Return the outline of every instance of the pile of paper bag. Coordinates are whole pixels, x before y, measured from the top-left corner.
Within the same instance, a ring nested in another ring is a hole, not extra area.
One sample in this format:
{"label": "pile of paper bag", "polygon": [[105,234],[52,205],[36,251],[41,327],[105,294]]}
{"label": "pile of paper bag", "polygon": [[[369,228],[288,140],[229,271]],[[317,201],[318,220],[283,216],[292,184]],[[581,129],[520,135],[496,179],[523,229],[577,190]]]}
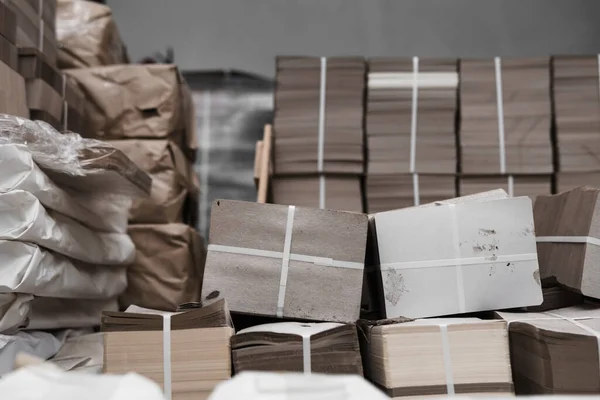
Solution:
{"label": "pile of paper bag", "polygon": [[368,158],[366,188],[367,208],[369,212],[385,211],[455,197],[455,177],[457,170],[456,123],[458,100],[458,61],[454,59],[433,59],[411,58],[375,58],[368,61],[367,103],[365,107],[367,151]]}
{"label": "pile of paper bag", "polygon": [[[151,180],[119,151],[104,143],[82,138],[75,134],[60,134],[47,124],[0,114],[0,211],[2,223],[0,227],[0,241],[2,265],[9,266],[0,275],[0,333],[9,334],[21,330],[52,330],[70,328],[90,328],[99,325],[101,311],[117,308],[117,298],[126,288],[126,267],[134,261],[135,247],[127,232],[127,213],[132,198],[149,194]],[[34,353],[49,348],[42,343],[64,342],[69,335],[55,331],[50,335],[33,333],[27,340],[38,343],[31,348]],[[45,351],[41,355],[46,358],[59,350],[60,346]],[[12,356],[1,347],[0,361]]]}
{"label": "pile of paper bag", "polygon": [[[361,176],[364,170],[363,121],[363,102],[365,63],[363,58],[355,57],[323,58],[313,57],[278,57],[276,63],[276,81],[274,129],[274,172],[277,177],[272,183],[273,203],[290,204],[319,208],[337,209],[359,212],[363,211],[360,188]],[[297,191],[294,199],[282,185],[289,185],[287,176],[292,176],[296,185],[301,185],[306,191]],[[357,200],[348,202],[347,197]]]}

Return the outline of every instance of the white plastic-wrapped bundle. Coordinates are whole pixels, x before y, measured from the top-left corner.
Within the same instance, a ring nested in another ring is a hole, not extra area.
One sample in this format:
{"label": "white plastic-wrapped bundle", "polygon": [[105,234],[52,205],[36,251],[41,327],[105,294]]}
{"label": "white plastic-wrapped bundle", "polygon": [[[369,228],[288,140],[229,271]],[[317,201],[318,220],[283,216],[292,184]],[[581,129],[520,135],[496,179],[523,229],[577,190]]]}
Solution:
{"label": "white plastic-wrapped bundle", "polygon": [[102,233],[93,231],[74,220],[61,214],[47,211],[36,197],[29,192],[17,190],[6,193],[0,194],[0,240],[13,240],[30,242],[84,262],[109,265],[130,264],[134,260],[135,248],[133,243],[127,234],[115,233]]}
{"label": "white plastic-wrapped bundle", "polygon": [[23,190],[31,193],[48,209],[56,211],[68,216],[95,230],[105,232],[126,232],[127,226],[128,210],[131,204],[131,199],[125,196],[109,195],[100,192],[85,193],[62,189],[47,176],[34,161],[32,154],[25,145],[12,144],[0,145],[0,193],[5,193],[17,190]]}

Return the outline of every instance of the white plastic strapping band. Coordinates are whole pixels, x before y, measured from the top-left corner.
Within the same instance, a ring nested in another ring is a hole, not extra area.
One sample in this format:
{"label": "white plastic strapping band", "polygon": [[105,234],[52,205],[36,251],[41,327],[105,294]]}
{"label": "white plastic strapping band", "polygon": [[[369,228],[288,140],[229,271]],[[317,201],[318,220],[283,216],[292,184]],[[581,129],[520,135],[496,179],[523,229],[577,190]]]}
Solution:
{"label": "white plastic strapping band", "polygon": [[498,132],[499,142],[500,164],[500,173],[505,175],[506,171],[505,139],[504,117],[503,106],[503,93],[502,82],[501,61],[500,57],[495,57],[494,61],[495,63],[495,70],[496,92],[497,101],[498,119]]}
{"label": "white plastic strapping band", "polygon": [[172,394],[172,385],[171,362],[171,314],[163,314],[163,365],[164,373],[163,382],[164,393],[166,400],[171,400]]}
{"label": "white plastic strapping band", "polygon": [[454,263],[456,267],[456,281],[458,298],[459,310],[462,313],[464,313],[466,309],[463,276],[461,255],[460,248],[460,238],[458,230],[458,221],[456,213],[456,208],[454,204],[449,204],[452,216],[453,238],[454,249],[455,255],[455,259]]}
{"label": "white plastic strapping band", "polygon": [[418,113],[417,115],[418,103],[418,91],[419,57],[413,57],[413,74],[412,91],[411,126],[410,159],[410,173],[416,173],[416,145],[417,125],[417,121]]}
{"label": "white plastic strapping band", "polygon": [[68,131],[68,104],[66,100],[67,77],[64,73],[62,76],[62,95],[63,99],[65,99],[63,102],[63,121],[64,129]]}
{"label": "white plastic strapping band", "polygon": [[325,178],[323,174],[324,170],[324,150],[325,128],[325,115],[326,109],[325,105],[326,99],[327,60],[327,57],[321,57],[320,74],[320,84],[319,107],[318,134],[318,164],[317,168],[319,175],[319,209],[325,209]]}
{"label": "white plastic strapping band", "polygon": [[439,326],[440,328],[442,344],[442,349],[446,382],[447,394],[451,396],[455,395],[455,389],[454,385],[452,365],[450,353],[450,348],[448,335],[447,324],[442,324]]}
{"label": "white plastic strapping band", "polygon": [[592,237],[586,236],[538,236],[535,240],[539,243],[570,243],[591,244],[600,246],[600,239]]}
{"label": "white plastic strapping band", "polygon": [[310,344],[311,335],[309,334],[304,334],[302,335],[303,343],[303,370],[305,374],[311,374],[312,368],[311,363],[312,365],[311,354],[311,342]]}
{"label": "white plastic strapping band", "polygon": [[513,175],[509,175],[508,178],[508,193],[509,197],[514,197],[514,179]]}
{"label": "white plastic strapping band", "polygon": [[401,262],[385,263],[381,264],[380,269],[383,270],[401,270],[427,268],[448,267],[456,267],[457,263],[462,266],[481,264],[489,264],[507,262],[532,261],[537,260],[537,253],[522,253],[524,254],[503,255],[483,257],[465,257],[458,259],[441,259],[435,260],[413,261]]}
{"label": "white plastic strapping band", "polygon": [[207,230],[207,224],[209,220],[209,202],[208,197],[209,173],[210,159],[209,161],[210,151],[211,125],[211,92],[207,90],[203,92],[202,105],[202,126],[200,138],[200,147],[201,151],[200,160],[200,202],[199,207],[202,214],[200,220],[200,231],[203,235]]}
{"label": "white plastic strapping band", "polygon": [[412,178],[413,176],[413,187],[414,205],[416,206],[420,205],[420,197],[419,176],[417,173],[413,173]]}
{"label": "white plastic strapping band", "polygon": [[277,317],[283,317],[283,313],[289,268],[292,235],[294,216],[295,210],[295,206],[289,206],[288,210],[284,243],[284,250],[282,256],[282,263],[280,277],[279,291],[278,295],[277,312]]}

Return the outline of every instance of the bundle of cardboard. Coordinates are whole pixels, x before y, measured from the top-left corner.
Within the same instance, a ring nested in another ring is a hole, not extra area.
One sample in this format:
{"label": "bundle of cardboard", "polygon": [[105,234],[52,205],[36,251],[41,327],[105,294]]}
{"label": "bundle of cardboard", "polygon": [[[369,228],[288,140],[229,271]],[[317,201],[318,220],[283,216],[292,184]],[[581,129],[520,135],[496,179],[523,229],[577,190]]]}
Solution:
{"label": "bundle of cardboard", "polygon": [[0,84],[3,89],[0,93],[0,112],[27,118],[29,118],[29,111],[27,107],[27,99],[24,79],[19,73],[19,68],[17,44],[17,17],[13,9],[8,3],[0,2]]}
{"label": "bundle of cardboard", "polygon": [[[460,125],[461,169],[462,173],[461,184],[468,194],[469,178],[476,175],[481,182],[489,177],[494,181],[486,189],[497,187],[495,182],[500,175],[505,181],[511,195],[515,192],[513,180],[521,183],[521,175],[537,175],[541,181],[547,181],[553,172],[552,145],[550,133],[551,119],[550,90],[550,58],[496,59],[465,59],[460,61],[460,102],[461,118]],[[549,191],[535,193],[538,189],[546,189],[545,185],[539,187],[536,180],[532,186],[524,181],[520,184],[528,186],[522,193],[550,194]]]}
{"label": "bundle of cardboard", "polygon": [[600,335],[600,310],[598,306],[580,305],[541,313],[516,313],[502,312],[496,313],[503,319],[508,321],[509,327],[512,366],[516,394],[522,395],[543,394],[566,395],[597,395],[600,391],[600,379],[598,375],[600,345],[598,339]]}
{"label": "bundle of cardboard", "polygon": [[457,164],[456,135],[458,64],[457,59],[423,59],[415,58],[377,58],[369,60],[367,100],[365,112],[368,162],[366,192],[368,212],[378,212],[455,197],[455,176]]}
{"label": "bundle of cardboard", "polygon": [[230,378],[232,372],[230,346],[230,340],[233,334],[232,324],[225,301],[221,300],[200,308],[194,308],[174,313],[169,313],[132,306],[125,312],[104,312],[102,319],[102,329],[104,333],[105,357],[105,372],[110,373],[124,373],[135,371],[161,385],[166,397],[174,400],[187,399],[206,399],[217,384]]}
{"label": "bundle of cardboard", "polygon": [[[274,151],[274,172],[279,178],[273,182],[273,199],[274,203],[289,204],[291,199],[283,188],[288,175],[294,175],[294,180],[306,188],[307,192],[301,192],[291,201],[296,205],[322,208],[349,207],[343,210],[362,212],[362,203],[344,201],[345,196],[361,199],[360,178],[364,171],[363,120],[363,101],[365,64],[364,59],[356,57],[338,58],[298,57],[277,57],[274,129],[275,142]],[[338,174],[344,176],[343,180],[337,179]]]}
{"label": "bundle of cardboard", "polygon": [[[84,139],[75,134],[61,134],[47,124],[9,116],[3,114],[0,118],[0,212],[3,216],[0,231],[0,251],[3,264],[12,266],[2,273],[0,284],[0,333],[11,333],[21,329],[40,330],[95,327],[100,324],[100,312],[117,308],[117,298],[126,288],[126,267],[134,260],[135,248],[127,233],[127,213],[132,198],[149,195],[151,179],[119,151],[101,142]],[[50,335],[32,333],[30,337],[14,338],[19,342],[37,343],[29,350],[47,359],[57,352],[68,337],[68,333],[54,332]],[[0,350],[0,359],[11,358],[11,352],[3,346]]]}
{"label": "bundle of cardboard", "polygon": [[58,63],[61,68],[79,68],[118,64],[127,64],[129,60],[126,49],[113,18],[111,9],[105,5],[90,1],[78,0],[58,0],[58,7],[56,17],[56,36],[61,48],[58,54]]}
{"label": "bundle of cardboard", "polygon": [[[136,258],[134,264],[128,271],[128,287],[120,302],[122,309],[133,304],[148,308],[173,311],[182,303],[199,301],[205,253],[203,238],[192,228],[197,224],[198,183],[192,167],[196,149],[195,140],[194,119],[189,90],[175,65],[115,65],[110,66],[69,70],[65,72],[87,96],[85,113],[89,119],[89,133],[96,138],[105,140],[131,158],[136,165],[152,177],[152,185],[150,197],[133,201],[129,216],[129,232],[136,246]],[[113,89],[107,91],[107,84]]]}
{"label": "bundle of cardboard", "polygon": [[423,396],[464,394],[477,395],[509,395],[514,392],[512,380],[507,329],[506,323],[502,321],[486,321],[475,318],[451,318],[447,319],[428,319],[395,323],[387,323],[371,325],[365,323],[362,328],[365,334],[362,346],[366,376],[391,397],[396,398],[407,396]]}
{"label": "bundle of cardboard", "polygon": [[598,90],[599,74],[598,69],[599,63],[597,55],[591,56],[557,56],[553,58],[553,91],[559,173],[557,179],[558,193],[563,191],[586,185],[600,186],[600,164],[596,156],[600,151],[600,143],[598,136],[600,129],[600,96]]}

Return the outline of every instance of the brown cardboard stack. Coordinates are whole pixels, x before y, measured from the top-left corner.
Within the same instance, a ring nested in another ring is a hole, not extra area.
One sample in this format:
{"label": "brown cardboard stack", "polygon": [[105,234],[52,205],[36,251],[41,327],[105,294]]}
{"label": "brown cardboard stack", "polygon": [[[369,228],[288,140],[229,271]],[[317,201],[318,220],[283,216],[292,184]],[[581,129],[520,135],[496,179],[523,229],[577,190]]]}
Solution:
{"label": "brown cardboard stack", "polygon": [[19,73],[17,42],[17,16],[10,5],[0,1],[0,86],[3,88],[0,92],[0,112],[27,118],[29,118],[29,111],[27,107],[27,101],[25,83],[24,79]]}
{"label": "brown cardboard stack", "polygon": [[557,177],[557,191],[560,192],[586,185],[600,186],[600,163],[596,157],[600,151],[600,111],[599,78],[599,61],[597,55],[591,56],[557,56],[553,58],[553,67],[554,73],[553,84],[554,106],[556,125],[559,173]]}
{"label": "brown cardboard stack", "polygon": [[507,327],[504,321],[486,321],[475,318],[421,320],[399,323],[384,322],[374,326],[367,325],[362,328],[365,333],[362,347],[365,366],[365,375],[392,398],[400,398],[406,396],[424,396],[466,394],[477,396],[492,395],[509,395],[514,392],[512,381]]}
{"label": "brown cardboard stack", "polygon": [[414,58],[378,58],[369,60],[368,89],[366,111],[366,126],[368,159],[366,189],[368,212],[385,211],[453,197],[456,195],[455,178],[457,164],[456,135],[455,131],[457,111],[458,63],[457,59],[422,59]]}
{"label": "brown cardboard stack", "polygon": [[589,397],[597,397],[600,393],[599,363],[600,311],[597,306],[581,305],[542,313],[512,313],[502,312],[498,315],[509,323],[510,346],[515,390],[517,395],[595,395]]}
{"label": "brown cardboard stack", "polygon": [[113,19],[111,9],[104,5],[89,1],[81,0],[58,0],[58,8],[56,18],[56,33],[60,48],[58,59],[58,63],[61,68],[79,68],[117,64],[127,64],[129,61],[126,48],[119,34],[118,29]]}
{"label": "brown cardboard stack", "polygon": [[367,232],[367,216],[362,214],[288,206],[224,200],[217,200],[212,205],[209,241],[202,291],[202,299],[225,297],[233,312],[282,318],[353,323],[359,318]]}
{"label": "brown cardboard stack", "polygon": [[352,324],[280,322],[255,326],[238,331],[233,337],[231,344],[234,370],[236,374],[246,371],[285,371],[292,372],[363,375],[362,364],[356,326]]}
{"label": "brown cardboard stack", "polygon": [[492,190],[497,188],[501,188],[508,192],[512,191],[512,196],[527,196],[534,200],[539,195],[552,193],[552,176],[548,175],[515,175],[508,179],[501,176],[464,176],[459,181],[459,193],[462,195],[468,195]]}
{"label": "brown cardboard stack", "polygon": [[105,372],[122,374],[135,371],[161,385],[167,398],[175,400],[198,399],[206,399],[217,384],[230,378],[232,370],[231,365],[230,340],[234,332],[225,301],[219,301],[201,308],[186,310],[173,314],[132,306],[125,312],[107,312],[103,314],[102,325],[105,346],[104,350]]}
{"label": "brown cardboard stack", "polygon": [[[355,199],[361,200],[360,183],[364,170],[363,123],[363,103],[365,64],[364,59],[356,57],[338,58],[296,57],[278,57],[276,68],[277,87],[275,97],[274,137],[274,172],[278,178],[273,180],[273,202],[321,208],[343,207],[347,211],[362,212],[362,205],[355,201],[347,202],[343,199],[349,195]],[[293,198],[285,195],[286,190],[282,189],[289,175],[306,189]]]}
{"label": "brown cardboard stack", "polygon": [[[514,185],[521,182],[523,194],[550,194],[545,184],[538,183],[549,181],[553,171],[552,146],[550,133],[551,117],[550,94],[550,58],[538,58],[504,59],[490,59],[472,60],[466,59],[460,61],[460,92],[461,114],[460,128],[461,166],[462,176],[460,187],[471,193],[473,175],[482,183],[488,179],[494,182],[484,188],[497,187],[496,182],[500,177],[505,180],[510,196],[515,192]],[[530,181],[533,178],[521,179],[523,175],[540,177]]]}
{"label": "brown cardboard stack", "polygon": [[600,216],[599,189],[583,187],[556,195],[548,196],[539,196],[534,207],[535,226],[539,259],[540,274],[543,281],[555,281],[571,290],[593,298],[600,299],[600,237],[599,220]]}
{"label": "brown cardboard stack", "polygon": [[199,300],[204,256],[204,241],[192,227],[196,224],[198,187],[191,163],[195,154],[195,132],[192,125],[193,113],[187,87],[175,65],[114,65],[110,66],[65,70],[66,75],[74,81],[78,89],[86,94],[85,111],[89,128],[86,132],[99,140],[107,140],[126,154],[153,179],[150,197],[133,203],[129,218],[129,231],[137,248],[136,262],[128,272],[129,287],[120,300],[122,308],[132,304],[144,307],[172,311],[180,304]]}

